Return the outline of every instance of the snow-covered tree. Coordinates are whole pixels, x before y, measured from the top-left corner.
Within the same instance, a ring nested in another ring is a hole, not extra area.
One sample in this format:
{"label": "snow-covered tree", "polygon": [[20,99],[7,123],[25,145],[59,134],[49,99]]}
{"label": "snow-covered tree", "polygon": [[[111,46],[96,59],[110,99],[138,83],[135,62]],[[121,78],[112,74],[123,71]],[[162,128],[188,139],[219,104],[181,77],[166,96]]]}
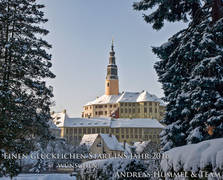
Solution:
{"label": "snow-covered tree", "polygon": [[37,136],[41,139],[47,139],[49,136],[49,132],[47,122],[50,118],[50,111],[49,107],[51,103],[52,92],[52,88],[46,86],[44,78],[53,78],[56,76],[50,71],[51,63],[51,55],[47,53],[47,49],[52,47],[41,37],[48,34],[48,31],[41,26],[48,20],[44,18],[44,14],[41,10],[45,6],[36,3],[36,0],[0,0],[0,176],[8,175],[13,176],[17,174],[20,169],[15,160],[4,159],[1,153],[28,153],[32,150],[33,146],[32,140]]}
{"label": "snow-covered tree", "polygon": [[141,11],[145,11],[149,9],[156,10],[154,11],[149,11],[150,14],[143,14],[144,19],[147,23],[151,23],[153,24],[153,28],[158,30],[162,28],[164,25],[164,21],[173,22],[180,21],[187,22],[190,20],[195,22],[202,16],[203,12],[202,13],[202,8],[208,5],[212,8],[211,14],[212,14],[213,21],[215,22],[222,16],[223,12],[222,4],[223,4],[222,0],[179,0],[175,1],[171,0],[139,0],[141,1],[133,3],[133,9]]}
{"label": "snow-covered tree", "polygon": [[188,132],[187,143],[194,143],[213,138],[223,137],[223,18],[222,18],[212,25],[210,20],[206,17],[197,27],[196,37],[194,41],[196,40],[198,45],[193,51],[198,54],[197,61],[198,61],[191,71],[191,75],[188,82],[184,85],[188,87],[186,92],[191,100],[190,103],[193,110],[194,115],[190,122],[190,127],[187,132]]}
{"label": "snow-covered tree", "polygon": [[49,158],[30,158],[32,157],[36,157],[41,154],[45,155],[48,154],[54,154],[58,155],[67,154],[88,154],[89,152],[86,146],[82,146],[82,145],[78,146],[74,146],[70,144],[69,144],[63,139],[55,139],[49,141],[45,143],[36,143],[34,149],[27,158],[23,158],[20,162],[22,166],[22,172],[27,173],[41,173],[46,172],[55,171],[59,164],[75,164],[75,163],[79,164],[81,163],[81,159],[71,159]]}
{"label": "snow-covered tree", "polygon": [[165,151],[177,146],[199,142],[208,139],[219,137],[223,137],[223,130],[222,101],[223,96],[222,92],[222,77],[223,73],[222,69],[223,57],[223,36],[222,31],[223,23],[222,19],[223,15],[223,2],[220,0],[200,1],[196,0],[192,1],[174,1],[166,0],[162,1],[150,0],[143,0],[134,4],[135,10],[146,10],[152,7],[156,9],[153,13],[144,16],[146,21],[153,24],[153,28],[158,29],[162,28],[165,20],[172,22],[182,20],[187,20],[191,17],[191,21],[186,29],[180,31],[170,38],[168,42],[159,47],[153,48],[153,51],[161,60],[154,65],[161,83],[162,83],[165,96],[164,100],[168,102],[166,109],[166,114],[163,121],[167,126],[161,134],[162,140],[162,149]]}
{"label": "snow-covered tree", "polygon": [[[147,171],[147,167],[143,161],[138,159],[128,158],[111,158],[109,159],[104,159],[88,161],[81,164],[81,167],[78,171],[79,175],[80,175],[81,179],[96,179],[117,180],[122,180],[127,179],[131,180],[138,179],[134,176],[130,177],[130,175],[125,175],[125,173],[131,174],[139,172],[140,173],[146,173]],[[149,178],[144,176],[139,179],[147,179]]]}

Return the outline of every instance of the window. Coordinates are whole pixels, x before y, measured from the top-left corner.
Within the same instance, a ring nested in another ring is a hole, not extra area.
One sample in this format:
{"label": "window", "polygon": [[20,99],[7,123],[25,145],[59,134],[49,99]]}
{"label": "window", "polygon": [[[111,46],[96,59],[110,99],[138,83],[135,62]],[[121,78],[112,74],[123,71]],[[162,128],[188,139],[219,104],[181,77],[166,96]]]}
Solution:
{"label": "window", "polygon": [[98,114],[96,110],[95,114],[97,115]]}
{"label": "window", "polygon": [[91,128],[86,129],[89,131],[87,131],[89,135],[91,132]]}
{"label": "window", "polygon": [[129,109],[129,113],[131,113],[131,109]]}
{"label": "window", "polygon": [[134,106],[135,106],[135,103],[131,104]]}
{"label": "window", "polygon": [[124,135],[122,135],[122,139],[124,139]]}
{"label": "window", "polygon": [[104,133],[104,128],[101,128],[101,132]]}
{"label": "window", "polygon": [[114,133],[114,129],[112,127],[111,132],[113,135]]}
{"label": "window", "polygon": [[126,129],[126,133],[128,134],[129,133],[129,129],[127,127]]}
{"label": "window", "polygon": [[124,131],[124,128],[121,128],[121,132],[123,135]]}
{"label": "window", "polygon": [[106,133],[109,133],[109,128],[106,128]]}
{"label": "window", "polygon": [[135,128],[135,133],[138,133],[138,130],[139,129]]}
{"label": "window", "polygon": [[132,109],[132,112],[135,113],[135,109]]}
{"label": "window", "polygon": [[127,140],[129,137],[129,135],[126,135]]}
{"label": "window", "polygon": [[125,103],[125,106],[127,106],[127,103]]}
{"label": "window", "polygon": [[138,135],[135,135],[135,138],[138,138]]}
{"label": "window", "polygon": [[147,108],[144,108],[144,113],[147,113]]}
{"label": "window", "polygon": [[83,128],[83,133],[86,134],[86,128]]}
{"label": "window", "polygon": [[97,133],[100,133],[100,128],[97,128]]}
{"label": "window", "polygon": [[155,113],[157,113],[157,108],[155,108]]}
{"label": "window", "polygon": [[121,107],[121,113],[123,113],[123,109]]}
{"label": "window", "polygon": [[107,87],[109,87],[109,83],[107,83]]}
{"label": "window", "polygon": [[138,113],[140,113],[140,109],[138,109]]}
{"label": "window", "polygon": [[116,128],[116,133],[119,133],[119,130],[120,129]]}
{"label": "window", "polygon": [[102,145],[103,144],[99,143],[98,142],[97,147],[101,147]]}
{"label": "window", "polygon": [[115,103],[114,108],[116,108],[116,104]]}
{"label": "window", "polygon": [[152,102],[149,102],[149,105],[152,106]]}
{"label": "window", "polygon": [[95,128],[92,128],[92,134],[96,133],[95,132]]}
{"label": "window", "polygon": [[122,102],[121,104],[120,102],[120,106],[123,106]]}
{"label": "window", "polygon": [[104,105],[105,108],[107,108],[107,105]]}
{"label": "window", "polygon": [[112,105],[110,105],[110,108],[112,108]]}
{"label": "window", "polygon": [[133,133],[133,128],[130,128],[130,133]]}
{"label": "window", "polygon": [[79,132],[80,133],[82,133],[82,129],[80,127]]}
{"label": "window", "polygon": [[147,102],[144,102],[144,105],[147,105]]}
{"label": "window", "polygon": [[149,112],[152,113],[152,108],[149,108]]}
{"label": "window", "polygon": [[99,115],[103,115],[103,111],[99,111]]}
{"label": "window", "polygon": [[105,111],[105,115],[107,115],[107,111]]}
{"label": "window", "polygon": [[127,113],[127,109],[125,109],[125,113]]}

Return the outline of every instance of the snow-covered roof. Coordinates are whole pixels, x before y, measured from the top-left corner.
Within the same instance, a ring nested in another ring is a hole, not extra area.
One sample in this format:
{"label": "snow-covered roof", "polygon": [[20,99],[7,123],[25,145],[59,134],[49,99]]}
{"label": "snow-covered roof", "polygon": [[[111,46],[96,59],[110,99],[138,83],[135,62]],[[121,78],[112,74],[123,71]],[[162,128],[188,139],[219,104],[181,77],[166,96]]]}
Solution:
{"label": "snow-covered roof", "polygon": [[118,98],[119,100],[120,95],[103,95],[101,96],[96,98],[95,100],[88,103],[85,105],[100,104],[113,104],[117,103]]}
{"label": "snow-covered roof", "polygon": [[118,99],[116,103],[121,102],[137,102],[137,98],[139,97],[140,93],[138,92],[122,92],[124,93],[120,94]]}
{"label": "snow-covered roof", "polygon": [[100,134],[100,135],[107,147],[111,150],[125,151],[124,150],[122,146],[121,146],[117,139],[114,135],[104,134]]}
{"label": "snow-covered roof", "polygon": [[87,103],[85,106],[97,104],[113,104],[121,102],[149,102],[147,101],[154,102],[159,102],[161,106],[165,106],[165,103],[159,98],[155,95],[153,95],[147,92],[147,91],[144,91],[140,92],[122,92],[121,94],[117,95],[103,95],[97,98],[93,101]]}
{"label": "snow-covered roof", "polygon": [[126,118],[124,119],[120,118],[118,119],[112,119],[111,122],[111,128],[125,127],[142,128],[147,128],[145,127],[154,128],[164,128],[164,126],[155,119],[144,118],[140,118],[130,119]]}
{"label": "snow-covered roof", "polygon": [[99,134],[85,134],[82,138],[81,143],[80,141],[80,145],[86,145],[89,149],[91,147],[98,135]]}
{"label": "snow-covered roof", "polygon": [[119,143],[117,139],[114,135],[104,134],[85,134],[82,138],[80,145],[85,145],[89,148],[91,147],[98,136],[100,135],[100,136],[106,145],[110,150],[115,150],[124,151],[124,149],[120,143]]}
{"label": "snow-covered roof", "polygon": [[108,118],[71,118],[67,116],[65,112],[62,116],[60,112],[58,116],[54,114],[53,119],[54,117],[53,121],[56,125],[58,127],[102,127],[121,128],[131,127],[136,128],[134,127],[143,128],[163,128],[165,127],[161,124],[155,119],[144,118],[130,119],[126,118],[124,119],[120,118],[116,119]]}

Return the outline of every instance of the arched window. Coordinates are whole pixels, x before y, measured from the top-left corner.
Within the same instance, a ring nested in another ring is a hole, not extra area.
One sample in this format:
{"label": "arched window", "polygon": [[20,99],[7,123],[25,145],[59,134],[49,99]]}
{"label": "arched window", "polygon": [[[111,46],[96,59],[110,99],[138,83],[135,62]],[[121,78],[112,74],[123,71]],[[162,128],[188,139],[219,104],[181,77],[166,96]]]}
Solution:
{"label": "arched window", "polygon": [[109,83],[107,83],[107,87],[109,87]]}

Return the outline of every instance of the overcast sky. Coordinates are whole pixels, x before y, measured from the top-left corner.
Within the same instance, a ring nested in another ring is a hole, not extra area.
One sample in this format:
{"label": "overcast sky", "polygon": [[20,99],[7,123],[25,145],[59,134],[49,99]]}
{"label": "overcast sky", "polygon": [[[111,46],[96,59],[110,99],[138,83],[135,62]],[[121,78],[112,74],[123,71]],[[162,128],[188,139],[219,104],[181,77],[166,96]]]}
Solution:
{"label": "overcast sky", "polygon": [[53,66],[52,70],[56,75],[56,79],[47,82],[54,87],[54,96],[55,106],[51,109],[57,112],[67,109],[68,115],[72,117],[80,117],[82,111],[83,105],[99,96],[104,94],[106,70],[112,38],[114,36],[114,41],[116,56],[116,62],[118,66],[120,92],[125,91],[140,91],[145,90],[160,97],[164,96],[161,85],[157,80],[156,72],[153,68],[154,64],[158,60],[151,50],[151,46],[158,46],[167,41],[169,37],[184,27],[185,25],[180,23],[172,24],[166,24],[165,28],[159,31],[153,30],[150,24],[147,24],[142,17],[142,12],[134,11],[132,7],[133,0],[114,0],[110,1],[100,0],[91,1],[81,0],[41,0],[46,6],[45,11],[45,17],[49,19],[48,23],[44,25],[51,33],[45,38],[54,46],[50,52],[53,56],[52,62]]}

